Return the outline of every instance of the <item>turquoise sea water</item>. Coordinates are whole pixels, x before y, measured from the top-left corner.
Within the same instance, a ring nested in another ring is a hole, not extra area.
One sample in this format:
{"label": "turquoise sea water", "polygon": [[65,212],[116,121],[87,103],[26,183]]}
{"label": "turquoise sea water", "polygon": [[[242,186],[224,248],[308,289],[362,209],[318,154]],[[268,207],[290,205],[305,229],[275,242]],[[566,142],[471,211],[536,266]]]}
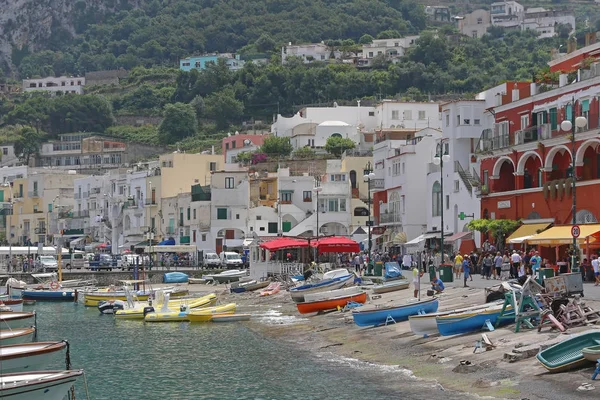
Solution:
{"label": "turquoise sea water", "polygon": [[[416,380],[400,369],[389,367],[380,367],[326,353],[314,354],[282,342],[263,337],[240,324],[214,324],[164,323],[146,324],[142,321],[117,321],[111,315],[100,315],[97,309],[70,303],[38,303],[33,307],[38,313],[39,340],[69,340],[73,369],[85,369],[91,399],[98,400],[143,399],[148,400],[179,399],[316,399],[324,400],[361,399],[431,399],[442,395],[446,399],[465,397],[443,391],[430,383]],[[64,359],[57,356],[51,368],[64,369]],[[77,399],[85,399],[81,383],[77,388]]]}

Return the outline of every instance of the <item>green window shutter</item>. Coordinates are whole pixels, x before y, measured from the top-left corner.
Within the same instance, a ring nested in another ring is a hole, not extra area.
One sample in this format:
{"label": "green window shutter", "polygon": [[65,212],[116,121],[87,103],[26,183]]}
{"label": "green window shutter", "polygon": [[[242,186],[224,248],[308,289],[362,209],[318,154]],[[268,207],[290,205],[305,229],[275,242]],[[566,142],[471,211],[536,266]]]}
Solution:
{"label": "green window shutter", "polygon": [[227,208],[217,208],[217,219],[219,220],[223,220],[227,219]]}
{"label": "green window shutter", "polygon": [[287,221],[289,222],[283,222],[282,224],[282,228],[283,232],[289,232],[291,230],[292,226],[291,222]]}
{"label": "green window shutter", "polygon": [[191,210],[188,206],[187,213],[187,220],[190,220],[191,218]]}
{"label": "green window shutter", "polygon": [[571,121],[572,117],[572,105],[570,104],[569,103],[566,107],[566,120]]}
{"label": "green window shutter", "polygon": [[550,118],[551,130],[556,130],[558,125],[557,124],[557,110],[556,108],[552,108],[551,110],[550,108]]}
{"label": "green window shutter", "polygon": [[589,112],[589,100],[583,100],[582,103],[582,112]]}
{"label": "green window shutter", "polygon": [[268,223],[268,233],[278,233],[277,225],[279,225],[275,222],[273,223]]}

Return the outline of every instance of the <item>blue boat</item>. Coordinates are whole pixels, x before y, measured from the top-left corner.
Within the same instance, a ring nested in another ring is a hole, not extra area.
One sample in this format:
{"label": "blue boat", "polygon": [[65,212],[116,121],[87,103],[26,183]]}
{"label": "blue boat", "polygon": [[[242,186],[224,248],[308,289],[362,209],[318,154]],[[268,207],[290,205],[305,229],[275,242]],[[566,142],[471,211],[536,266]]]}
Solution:
{"label": "blue boat", "polygon": [[166,283],[187,283],[190,277],[186,274],[181,272],[170,272],[164,274],[163,282]]}
{"label": "blue boat", "polygon": [[396,322],[408,320],[408,316],[420,314],[436,312],[438,308],[439,303],[437,298],[433,298],[427,300],[395,306],[372,307],[362,307],[352,311],[352,315],[355,323],[359,326],[376,326],[384,324],[392,318]]}
{"label": "blue boat", "polygon": [[307,284],[297,287],[290,289],[290,293],[292,298],[296,303],[304,301],[304,294],[338,289],[348,284],[353,283],[354,274],[347,274],[349,275],[341,276],[336,278],[328,279],[312,284]]}
{"label": "blue boat", "polygon": [[67,301],[76,302],[77,300],[78,294],[77,290],[22,290],[22,298],[25,300],[48,301]]}
{"label": "blue boat", "polygon": [[[469,333],[479,331],[488,326],[495,326],[502,311],[502,305],[495,305],[486,309],[474,311],[468,311],[461,313],[440,316],[436,317],[436,321],[439,332],[443,336],[448,336]],[[500,324],[505,325],[515,321],[507,320],[502,320]]]}

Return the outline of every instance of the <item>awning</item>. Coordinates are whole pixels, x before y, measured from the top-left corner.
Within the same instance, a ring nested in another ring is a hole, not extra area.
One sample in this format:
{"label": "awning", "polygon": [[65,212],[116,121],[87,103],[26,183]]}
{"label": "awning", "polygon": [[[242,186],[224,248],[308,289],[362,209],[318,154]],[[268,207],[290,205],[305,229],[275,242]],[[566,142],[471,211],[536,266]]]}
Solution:
{"label": "awning", "polygon": [[515,244],[520,244],[524,242],[526,242],[531,238],[535,236],[536,235],[529,235],[527,236],[514,238],[509,240],[508,243]]}
{"label": "awning", "polygon": [[71,240],[70,241],[70,245],[75,245],[79,244],[84,241],[85,241],[86,237],[84,236],[82,236],[75,239]]}
{"label": "awning", "polygon": [[243,242],[243,246],[246,247],[250,246],[255,240],[254,238],[245,238]]}
{"label": "awning", "polygon": [[148,246],[144,247],[144,252],[147,253],[196,253],[197,249],[196,245],[170,245],[166,246],[154,246],[150,247]]}
{"label": "awning", "polygon": [[[377,240],[376,239],[380,238],[383,235],[373,235],[372,234],[371,239],[373,242]],[[368,242],[368,237],[364,239],[360,242]]]}
{"label": "awning", "polygon": [[[563,226],[555,226],[544,231],[534,236],[527,240],[528,244],[547,246],[554,246],[566,244],[570,244],[574,241],[571,232],[572,225],[565,225]],[[588,236],[590,242],[594,242],[600,239],[600,224],[584,224],[580,225],[580,235],[577,240],[580,244],[585,243]]]}
{"label": "awning", "polygon": [[512,241],[515,239],[527,237],[531,237],[547,229],[550,225],[550,223],[538,223],[534,224],[523,224],[508,237],[506,239],[506,243],[522,243],[522,241]]}
{"label": "awning", "polygon": [[158,242],[158,246],[171,246],[176,244],[175,240],[171,238],[169,239],[164,240],[159,243]]}
{"label": "awning", "polygon": [[461,243],[459,251],[460,254],[469,254],[476,249],[475,241],[472,239],[466,239],[461,241]]}
{"label": "awning", "polygon": [[359,252],[360,248],[359,244],[355,241],[351,239],[344,237],[339,236],[339,237],[334,236],[332,237],[327,237],[310,244],[318,249],[319,254],[324,253],[348,253]]}
{"label": "awning", "polygon": [[305,248],[309,246],[307,240],[302,240],[291,238],[284,237],[280,237],[280,238],[261,244],[260,247],[272,252],[273,251],[290,248]]}
{"label": "awning", "polygon": [[472,232],[458,232],[444,239],[445,241],[450,242],[454,242],[460,239],[462,239],[472,234]]}
{"label": "awning", "polygon": [[409,241],[404,244],[406,245],[419,245],[426,240],[424,233],[416,238]]}
{"label": "awning", "polygon": [[394,244],[403,244],[407,243],[407,236],[405,232],[399,232],[394,236],[393,241]]}

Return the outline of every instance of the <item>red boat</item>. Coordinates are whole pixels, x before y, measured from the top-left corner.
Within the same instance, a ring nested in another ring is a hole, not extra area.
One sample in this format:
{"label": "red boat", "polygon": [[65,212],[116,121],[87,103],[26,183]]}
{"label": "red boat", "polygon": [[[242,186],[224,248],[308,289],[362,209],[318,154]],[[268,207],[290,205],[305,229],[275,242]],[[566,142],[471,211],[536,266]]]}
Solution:
{"label": "red boat", "polygon": [[302,314],[315,313],[321,311],[331,310],[340,307],[345,307],[348,302],[354,302],[364,304],[367,299],[367,295],[365,291],[360,293],[328,299],[311,302],[296,303],[299,312]]}

